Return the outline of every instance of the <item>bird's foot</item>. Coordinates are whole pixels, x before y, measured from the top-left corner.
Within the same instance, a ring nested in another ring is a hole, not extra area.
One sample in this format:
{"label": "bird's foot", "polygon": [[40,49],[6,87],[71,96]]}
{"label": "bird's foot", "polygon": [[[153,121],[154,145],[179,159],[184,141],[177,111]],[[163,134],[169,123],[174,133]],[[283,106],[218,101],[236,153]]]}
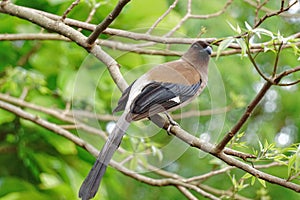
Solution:
{"label": "bird's foot", "polygon": [[172,118],[169,114],[170,113],[164,112],[167,117],[169,121],[169,125],[167,129],[168,136],[169,135],[171,135],[171,131],[170,133],[172,126],[178,126],[179,128],[179,124],[174,120]]}

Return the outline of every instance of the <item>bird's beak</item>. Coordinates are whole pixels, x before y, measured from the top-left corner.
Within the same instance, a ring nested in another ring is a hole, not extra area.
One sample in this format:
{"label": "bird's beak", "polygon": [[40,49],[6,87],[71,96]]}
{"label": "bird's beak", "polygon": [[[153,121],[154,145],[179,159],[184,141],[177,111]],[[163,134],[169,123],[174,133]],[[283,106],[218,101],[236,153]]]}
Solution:
{"label": "bird's beak", "polygon": [[213,51],[212,48],[213,47],[207,46],[205,49],[206,52],[210,55],[211,55]]}

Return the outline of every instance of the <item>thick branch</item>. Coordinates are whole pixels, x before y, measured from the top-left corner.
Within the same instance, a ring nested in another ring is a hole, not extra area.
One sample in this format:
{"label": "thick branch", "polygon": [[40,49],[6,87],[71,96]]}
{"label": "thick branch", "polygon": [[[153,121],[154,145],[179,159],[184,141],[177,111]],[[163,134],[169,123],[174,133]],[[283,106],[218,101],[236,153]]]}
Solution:
{"label": "thick branch", "polygon": [[83,34],[68,26],[59,20],[60,18],[56,21],[42,15],[37,12],[32,12],[32,10],[21,6],[17,6],[9,2],[1,2],[0,12],[5,13],[25,19],[29,21],[47,29],[58,33],[70,39],[75,42],[80,46],[81,46],[100,60],[107,66],[110,73],[117,85],[122,91],[126,89],[128,85],[124,79],[120,72],[118,63],[109,55],[101,49],[100,45],[95,45],[91,46],[86,42],[86,38]]}
{"label": "thick branch", "polygon": [[0,41],[8,41],[25,40],[57,40],[70,41],[69,39],[63,36],[58,34],[48,33],[19,33],[17,34],[0,34]]}

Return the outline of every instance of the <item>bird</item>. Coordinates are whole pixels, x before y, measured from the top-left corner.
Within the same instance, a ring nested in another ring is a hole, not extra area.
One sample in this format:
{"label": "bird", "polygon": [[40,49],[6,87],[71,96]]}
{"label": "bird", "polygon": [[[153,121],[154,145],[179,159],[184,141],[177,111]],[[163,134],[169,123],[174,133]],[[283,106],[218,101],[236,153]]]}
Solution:
{"label": "bird", "polygon": [[119,117],[113,130],[109,135],[107,140],[99,154],[92,168],[80,187],[79,196],[82,200],[88,200],[94,197],[98,190],[101,180],[114,153],[118,148],[124,135],[131,122],[147,118],[163,112],[175,110],[188,104],[200,94],[206,86],[208,81],[208,68],[210,57],[212,53],[212,47],[206,41],[198,40],[192,44],[188,50],[177,60],[160,64],[153,68],[137,79],[123,92],[116,107],[113,112],[123,111],[123,114]]}

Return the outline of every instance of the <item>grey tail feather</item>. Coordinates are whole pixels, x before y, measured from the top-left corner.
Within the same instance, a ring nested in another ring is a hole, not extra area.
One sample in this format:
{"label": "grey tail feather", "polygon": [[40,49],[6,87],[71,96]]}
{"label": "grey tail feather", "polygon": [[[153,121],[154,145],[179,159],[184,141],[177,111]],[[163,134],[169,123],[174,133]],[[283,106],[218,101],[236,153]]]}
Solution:
{"label": "grey tail feather", "polygon": [[79,193],[79,197],[83,200],[88,200],[94,197],[97,192],[102,178],[110,161],[111,160],[114,153],[117,149],[118,148],[125,133],[130,124],[125,118],[127,114],[123,112],[123,114],[119,119],[117,122],[115,127],[112,132],[109,136],[105,144],[99,154],[93,166],[88,175],[82,184]]}

